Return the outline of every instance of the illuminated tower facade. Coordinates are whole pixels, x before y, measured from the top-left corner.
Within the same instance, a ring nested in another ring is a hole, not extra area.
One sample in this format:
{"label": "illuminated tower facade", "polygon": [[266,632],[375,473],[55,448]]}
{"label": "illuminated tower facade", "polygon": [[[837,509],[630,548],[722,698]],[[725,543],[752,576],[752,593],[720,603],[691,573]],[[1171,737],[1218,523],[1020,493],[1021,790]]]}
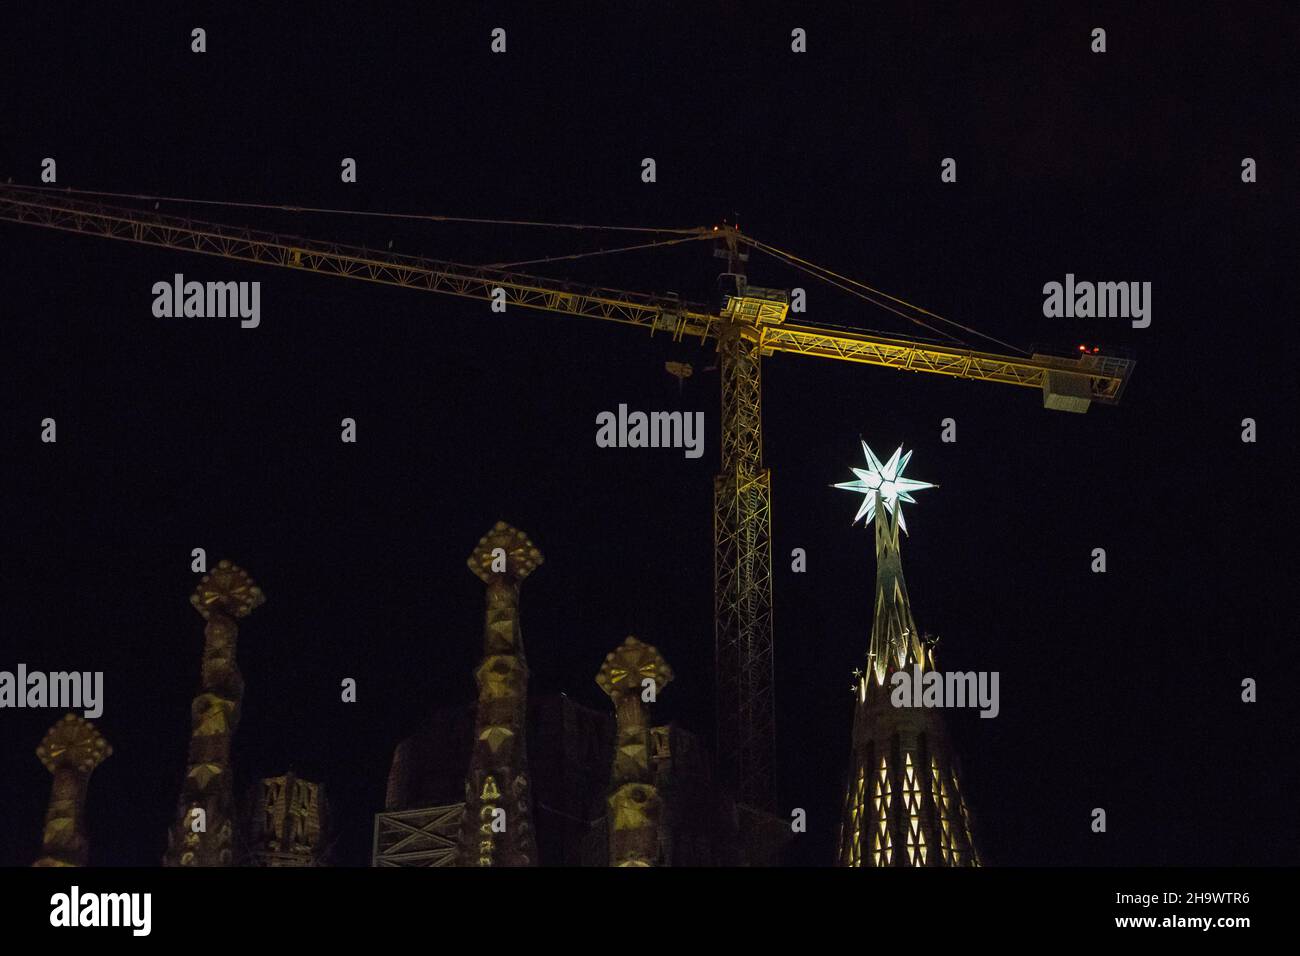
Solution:
{"label": "illuminated tower facade", "polygon": [[519,621],[519,589],[524,579],[543,562],[543,556],[523,532],[499,521],[479,542],[467,561],[470,570],[486,584],[486,600],[483,659],[475,674],[479,692],[470,765],[466,780],[465,805],[460,838],[460,866],[527,866],[537,863],[530,786],[526,759],[527,667]]}
{"label": "illuminated tower facade", "polygon": [[834,486],[865,495],[855,520],[875,521],[876,579],[870,646],[865,669],[855,673],[855,708],[850,767],[845,797],[837,861],[842,866],[979,866],[969,816],[959,785],[958,772],[939,709],[913,706],[893,706],[893,676],[901,671],[911,679],[937,670],[932,641],[923,639],[914,621],[901,566],[900,531],[907,530],[901,504],[914,501],[910,492],[936,486],[902,476],[912,453],[903,454],[901,447],[883,464],[863,441],[868,467],[853,470],[857,479]]}
{"label": "illuminated tower facade", "polygon": [[238,622],[264,602],[264,595],[245,570],[225,560],[202,578],[189,600],[206,622],[200,689],[191,706],[192,728],[188,765],[180,796],[177,819],[171,831],[164,866],[231,866],[235,858],[235,811],[232,780],[231,745],[239,720],[244,683],[236,662]]}

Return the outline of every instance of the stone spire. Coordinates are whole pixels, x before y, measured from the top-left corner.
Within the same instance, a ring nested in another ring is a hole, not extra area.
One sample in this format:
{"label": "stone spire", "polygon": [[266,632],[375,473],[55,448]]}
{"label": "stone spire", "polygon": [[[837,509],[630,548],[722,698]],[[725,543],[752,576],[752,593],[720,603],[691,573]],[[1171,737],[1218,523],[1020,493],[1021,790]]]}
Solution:
{"label": "stone spire", "polygon": [[607,807],[607,825],[610,866],[654,866],[659,858],[659,832],[662,804],[650,762],[649,705],[673,678],[672,670],[655,648],[630,636],[607,656],[596,678],[597,683],[613,702],[617,721],[617,735]]}
{"label": "stone spire", "polygon": [[525,866],[537,863],[526,753],[527,666],[520,629],[518,604],[520,584],[544,561],[542,555],[524,533],[500,521],[480,540],[467,561],[469,569],[487,585],[483,658],[475,674],[479,692],[474,741],[466,784],[466,799],[460,839],[460,863],[464,866]]}
{"label": "stone spire", "polygon": [[892,670],[919,664],[923,670],[929,667],[927,651],[914,621],[902,569],[899,533],[900,508],[888,513],[876,491],[875,538],[877,566],[873,621],[868,659],[869,686],[868,693],[879,690]]}
{"label": "stone spire", "polygon": [[235,814],[230,745],[238,725],[244,683],[236,662],[237,623],[266,600],[247,572],[223,559],[211,573],[203,575],[189,601],[206,621],[200,692],[191,703],[192,731],[187,771],[181,790],[177,820],[170,834],[164,866],[229,866],[233,863]]}
{"label": "stone spire", "polygon": [[86,865],[88,856],[88,842],[84,833],[82,816],[89,778],[96,767],[112,753],[112,749],[91,723],[72,713],[68,713],[49,730],[36,750],[37,756],[53,776],[51,795],[44,825],[41,856],[33,865],[39,867],[73,867]]}

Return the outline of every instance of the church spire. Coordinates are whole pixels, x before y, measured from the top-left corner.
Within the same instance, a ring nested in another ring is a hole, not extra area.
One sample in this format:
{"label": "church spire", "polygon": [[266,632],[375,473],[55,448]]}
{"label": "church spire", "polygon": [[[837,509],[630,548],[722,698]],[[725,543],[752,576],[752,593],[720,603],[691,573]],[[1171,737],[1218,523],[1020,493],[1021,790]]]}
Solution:
{"label": "church spire", "polygon": [[655,648],[629,636],[618,648],[608,654],[595,680],[614,703],[617,729],[610,791],[607,798],[607,830],[610,866],[654,866],[659,861],[662,802],[651,761],[651,735],[648,706],[673,679],[672,669]]}
{"label": "church spire", "polygon": [[846,866],[978,866],[966,805],[958,785],[957,769],[939,710],[893,704],[890,687],[895,672],[935,671],[932,648],[920,638],[902,572],[899,531],[907,531],[901,504],[914,501],[909,492],[937,486],[902,477],[911,455],[900,448],[883,464],[863,441],[868,467],[852,469],[858,479],[834,486],[866,495],[854,520],[875,521],[876,576],[868,666],[856,685],[852,751],[837,863]]}
{"label": "church spire", "polygon": [[[868,677],[874,677],[875,688],[868,687],[868,693],[884,685],[888,671],[918,663],[926,669],[926,652],[914,620],[901,565],[899,522],[902,512],[899,508],[893,515],[877,513],[875,535],[877,566],[873,621],[868,661]],[[879,503],[880,494],[877,490],[876,495]]]}
{"label": "church spire", "polygon": [[231,866],[234,861],[234,804],[230,747],[239,722],[244,683],[236,661],[238,622],[263,603],[266,597],[245,570],[223,559],[212,572],[203,576],[189,600],[205,621],[200,691],[191,704],[192,728],[187,772],[182,787],[177,818],[170,833],[164,866]]}
{"label": "church spire", "polygon": [[889,671],[919,663],[923,670],[931,665],[913,617],[901,566],[900,531],[907,532],[902,503],[916,501],[909,492],[938,487],[934,484],[904,477],[903,472],[911,457],[910,450],[904,456],[901,445],[884,464],[863,440],[867,467],[851,469],[857,477],[855,481],[839,483],[833,487],[864,493],[864,499],[853,521],[865,518],[864,525],[874,521],[877,568],[872,628],[865,682],[863,693],[873,693],[884,684]]}
{"label": "church spire", "polygon": [[83,812],[89,778],[96,767],[112,753],[112,749],[91,723],[69,712],[49,730],[36,751],[38,757],[53,776],[52,790],[44,825],[41,856],[34,865],[38,867],[64,867],[85,866],[88,858],[88,847],[83,825]]}
{"label": "church spire", "polygon": [[473,747],[466,785],[466,797],[460,842],[460,861],[462,866],[524,866],[536,864],[526,752],[527,668],[520,628],[518,602],[520,585],[544,561],[541,553],[524,533],[500,521],[476,545],[466,564],[487,585],[483,659],[475,674],[479,691]]}

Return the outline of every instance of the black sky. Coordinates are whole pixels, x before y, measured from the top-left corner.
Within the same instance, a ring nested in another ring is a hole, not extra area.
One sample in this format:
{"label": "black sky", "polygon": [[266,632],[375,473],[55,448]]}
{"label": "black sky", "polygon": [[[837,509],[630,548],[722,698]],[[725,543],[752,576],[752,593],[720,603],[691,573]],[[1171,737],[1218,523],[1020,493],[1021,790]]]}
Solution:
{"label": "black sky", "polygon": [[[860,460],[859,435],[879,450],[914,447],[913,474],[940,484],[911,509],[903,562],[918,623],[941,636],[945,667],[1000,671],[1002,715],[950,714],[983,855],[996,865],[1296,863],[1294,683],[1292,460],[1295,437],[1295,7],[1263,4],[1189,15],[1175,7],[915,11],[907,4],[758,17],[745,5],[626,5],[598,14],[485,4],[470,11],[200,13],[93,14],[50,8],[9,19],[2,41],[0,177],[35,185],[42,157],[56,157],[60,186],[153,195],[571,222],[690,227],[737,217],[744,231],[1010,342],[1131,347],[1139,363],[1122,405],[1073,416],[1043,411],[1034,392],[787,356],[765,363],[765,459],[773,470],[780,805],[810,810],[798,860],[829,863],[851,726],[850,673],[866,651],[874,564],[870,534],[849,526],[855,499],[828,488]],[[678,674],[657,713],[709,733],[712,713],[711,478],[717,466],[717,382],[707,346],[669,343],[617,325],[519,312],[493,316],[483,304],[0,224],[0,476],[4,489],[0,669],[105,670],[107,708],[97,723],[117,751],[94,775],[89,808],[93,863],[155,865],[176,806],[201,651],[201,621],[188,605],[191,548],[247,566],[269,597],[241,629],[240,662],[248,687],[235,758],[245,779],[293,766],[323,779],[339,812],[341,862],[364,864],[393,746],[436,707],[470,700],[481,643],[482,588],[463,561],[498,517],[525,529],[547,557],[522,596],[532,689],[607,707],[593,679],[605,653],[629,633],[658,645]],[[594,248],[585,234],[197,208],[200,217],[475,263]],[[0,711],[0,864],[25,865],[36,857],[49,777],[31,752],[57,712]],[[704,244],[556,266],[548,274],[703,299],[719,267]],[[706,455],[595,448],[595,414],[618,406],[706,412]],[[197,280],[261,280],[263,323],[153,318],[151,285],[178,272]],[[1043,318],[1041,287],[1065,276],[1153,283],[1153,324]],[[754,283],[810,289],[809,321],[908,333],[894,317],[755,256]],[[1242,677],[1259,679],[1260,703],[1239,702]],[[508,54],[488,53],[493,26],[508,29]],[[342,416],[358,420],[359,444],[338,441]],[[339,703],[341,678],[359,680],[359,703]],[[666,359],[697,367],[680,392]],[[358,159],[359,183],[338,182],[343,156]],[[189,53],[191,27],[208,29],[208,53]],[[43,417],[58,419],[58,445],[38,441]],[[789,52],[792,27],[808,29],[809,53]],[[1107,548],[1109,573],[1088,572],[1092,548]],[[1109,833],[1089,832],[1091,808],[1107,808]],[[939,182],[942,157],[958,159],[958,184]],[[1088,52],[1092,27],[1107,28],[1108,53]],[[1242,418],[1259,420],[1259,443],[1240,442]],[[789,572],[793,547],[808,550],[808,573]],[[657,159],[658,183],[639,181],[644,156]],[[1259,182],[1240,182],[1244,156],[1257,159]],[[945,417],[958,421],[956,444],[938,438]]]}

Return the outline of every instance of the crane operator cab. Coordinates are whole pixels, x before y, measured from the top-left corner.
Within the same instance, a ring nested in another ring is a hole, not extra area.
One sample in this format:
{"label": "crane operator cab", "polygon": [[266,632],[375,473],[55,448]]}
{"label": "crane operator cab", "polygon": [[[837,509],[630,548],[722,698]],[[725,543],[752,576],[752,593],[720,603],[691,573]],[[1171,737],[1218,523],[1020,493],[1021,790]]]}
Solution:
{"label": "crane operator cab", "polygon": [[784,322],[789,310],[789,295],[785,290],[754,286],[750,286],[743,274],[729,272],[719,275],[717,282],[717,293],[714,305],[720,316],[748,324],[775,325]]}

